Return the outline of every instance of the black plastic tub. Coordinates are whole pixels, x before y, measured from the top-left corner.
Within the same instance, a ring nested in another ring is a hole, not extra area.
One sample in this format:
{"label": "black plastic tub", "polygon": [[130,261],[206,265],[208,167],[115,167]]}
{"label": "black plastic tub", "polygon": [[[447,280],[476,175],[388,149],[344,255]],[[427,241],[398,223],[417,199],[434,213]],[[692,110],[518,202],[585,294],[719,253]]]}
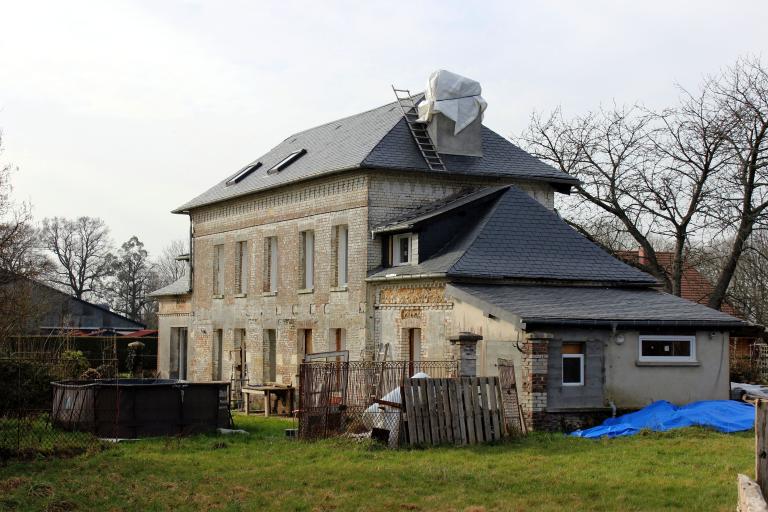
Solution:
{"label": "black plastic tub", "polygon": [[229,384],[225,382],[192,383],[174,380],[112,379],[91,381],[66,381],[52,382],[53,398],[52,419],[55,426],[65,429],[90,432],[101,438],[118,438],[129,439],[147,437],[181,435],[209,432],[219,428],[232,428],[229,406]]}

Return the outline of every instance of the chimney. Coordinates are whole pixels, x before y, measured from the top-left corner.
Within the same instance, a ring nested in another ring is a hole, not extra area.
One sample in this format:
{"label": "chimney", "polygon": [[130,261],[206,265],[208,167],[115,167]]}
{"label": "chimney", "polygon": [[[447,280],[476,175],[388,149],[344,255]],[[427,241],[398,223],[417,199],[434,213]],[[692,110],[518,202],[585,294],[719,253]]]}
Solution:
{"label": "chimney", "polygon": [[439,153],[444,154],[482,157],[482,120],[487,104],[480,95],[482,91],[479,82],[445,70],[439,70],[431,73],[424,99],[418,106],[419,122],[428,124],[428,132]]}

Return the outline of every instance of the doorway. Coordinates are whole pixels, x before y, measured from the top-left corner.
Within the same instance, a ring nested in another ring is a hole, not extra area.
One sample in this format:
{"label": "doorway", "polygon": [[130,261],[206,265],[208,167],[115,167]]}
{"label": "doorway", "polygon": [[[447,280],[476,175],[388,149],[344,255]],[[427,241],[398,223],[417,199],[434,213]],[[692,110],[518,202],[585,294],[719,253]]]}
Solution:
{"label": "doorway", "polygon": [[409,369],[410,377],[419,371],[418,362],[421,361],[421,328],[409,328],[407,331],[407,342]]}

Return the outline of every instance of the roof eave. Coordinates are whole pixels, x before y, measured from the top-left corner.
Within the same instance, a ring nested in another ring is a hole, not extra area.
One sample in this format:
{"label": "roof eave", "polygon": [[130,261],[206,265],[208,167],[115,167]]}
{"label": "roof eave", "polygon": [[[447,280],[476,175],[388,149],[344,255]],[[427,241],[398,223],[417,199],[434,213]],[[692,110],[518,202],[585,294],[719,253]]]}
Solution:
{"label": "roof eave", "polygon": [[591,326],[624,328],[635,327],[651,327],[658,326],[662,327],[701,328],[716,328],[729,330],[736,328],[743,328],[749,326],[744,322],[723,321],[715,320],[676,320],[654,319],[600,319],[566,318],[528,317],[522,317],[523,322],[527,325],[549,326]]}

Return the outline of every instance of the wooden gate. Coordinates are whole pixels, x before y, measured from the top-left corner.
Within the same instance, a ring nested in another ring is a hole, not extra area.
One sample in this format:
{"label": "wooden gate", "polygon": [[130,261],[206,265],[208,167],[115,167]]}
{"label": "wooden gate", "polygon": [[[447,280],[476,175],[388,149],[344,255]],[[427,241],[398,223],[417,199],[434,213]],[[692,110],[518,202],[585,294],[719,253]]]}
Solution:
{"label": "wooden gate", "polygon": [[474,444],[499,440],[506,435],[501,388],[497,377],[462,377],[464,378],[423,379],[409,379],[403,387],[403,430],[406,445],[436,445],[449,443],[459,445]]}
{"label": "wooden gate", "polygon": [[506,427],[509,432],[516,432],[523,435],[527,433],[527,429],[519,401],[519,397],[516,382],[514,364],[512,360],[502,359],[498,359],[497,364],[502,395],[502,399],[504,411],[504,416],[506,420]]}

